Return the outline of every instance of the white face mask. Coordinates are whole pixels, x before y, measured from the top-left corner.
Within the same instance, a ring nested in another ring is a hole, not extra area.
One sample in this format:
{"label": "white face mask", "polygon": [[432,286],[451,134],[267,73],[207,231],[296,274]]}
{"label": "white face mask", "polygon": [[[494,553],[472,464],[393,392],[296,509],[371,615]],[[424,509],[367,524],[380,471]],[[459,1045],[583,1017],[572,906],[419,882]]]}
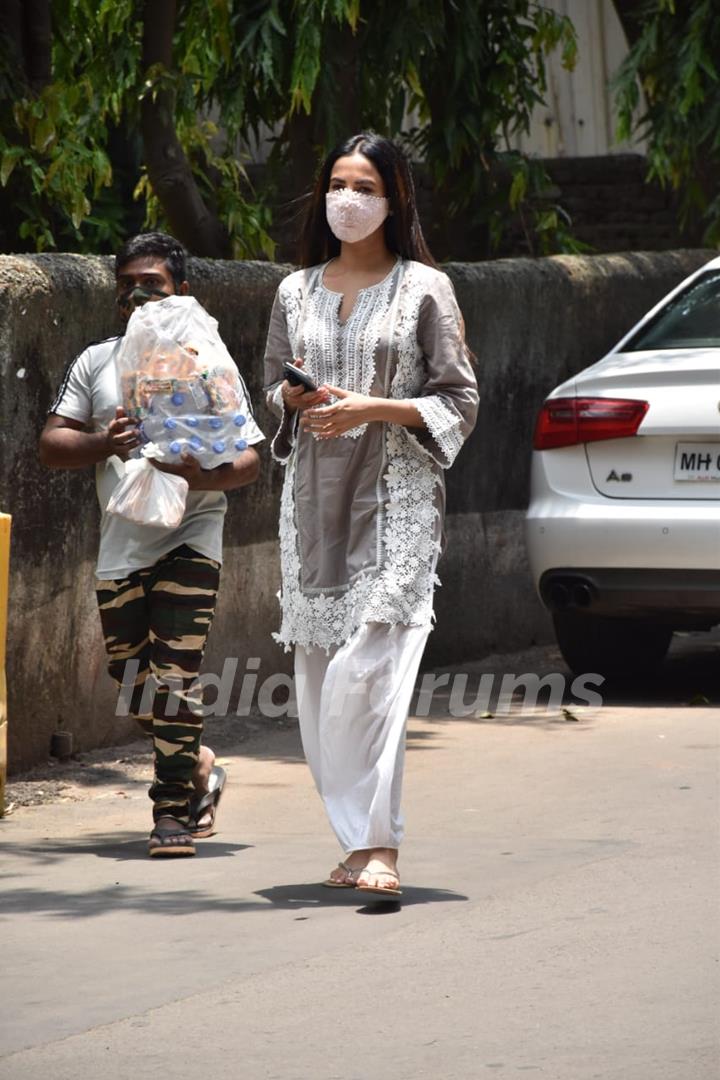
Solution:
{"label": "white face mask", "polygon": [[353,243],[362,240],[373,233],[384,221],[389,213],[389,203],[387,198],[379,197],[346,188],[326,193],[326,214],[329,227],[338,240]]}

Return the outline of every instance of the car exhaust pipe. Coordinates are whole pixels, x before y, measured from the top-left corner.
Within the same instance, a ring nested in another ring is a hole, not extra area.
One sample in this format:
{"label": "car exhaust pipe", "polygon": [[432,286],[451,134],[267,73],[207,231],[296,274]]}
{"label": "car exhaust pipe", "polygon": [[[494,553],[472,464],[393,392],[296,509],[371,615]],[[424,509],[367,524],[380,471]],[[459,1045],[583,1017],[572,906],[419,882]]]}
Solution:
{"label": "car exhaust pipe", "polygon": [[554,582],[551,586],[549,592],[549,599],[551,608],[558,611],[567,609],[570,605],[571,596],[570,592],[566,586],[560,582]]}
{"label": "car exhaust pipe", "polygon": [[597,591],[592,582],[575,576],[565,575],[549,578],[542,590],[543,599],[551,611],[564,611],[574,609],[586,609],[592,606],[597,599]]}
{"label": "car exhaust pipe", "polygon": [[590,606],[593,600],[593,592],[587,584],[583,583],[574,584],[572,591],[572,601],[574,606],[586,608]]}

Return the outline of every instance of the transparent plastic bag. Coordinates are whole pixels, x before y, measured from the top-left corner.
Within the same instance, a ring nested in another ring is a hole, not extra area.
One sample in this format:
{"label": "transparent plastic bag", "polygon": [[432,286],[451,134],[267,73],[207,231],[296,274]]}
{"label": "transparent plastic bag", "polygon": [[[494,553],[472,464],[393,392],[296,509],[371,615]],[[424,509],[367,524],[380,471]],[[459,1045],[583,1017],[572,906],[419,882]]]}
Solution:
{"label": "transparent plastic bag", "polygon": [[244,388],[236,366],[218,333],[217,323],[192,296],[171,296],[159,301],[149,302],[136,309],[129,321],[116,361],[120,399],[127,414],[138,419],[142,445],[152,442],[162,449],[164,461],[179,464],[184,450],[198,458],[202,468],[211,469],[236,459],[248,446],[242,431],[246,424]]}
{"label": "transparent plastic bag", "polygon": [[151,464],[147,457],[125,461],[123,474],[106,507],[106,513],[122,516],[135,524],[166,528],[175,528],[180,525],[185,512],[188,483],[183,477],[163,472]]}

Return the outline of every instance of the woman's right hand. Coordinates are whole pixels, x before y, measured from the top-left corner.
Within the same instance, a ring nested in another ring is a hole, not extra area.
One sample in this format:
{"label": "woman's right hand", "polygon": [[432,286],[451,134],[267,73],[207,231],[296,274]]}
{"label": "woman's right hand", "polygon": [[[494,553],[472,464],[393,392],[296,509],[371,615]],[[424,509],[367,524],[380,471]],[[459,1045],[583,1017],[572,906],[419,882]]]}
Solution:
{"label": "woman's right hand", "polygon": [[[281,385],[281,394],[285,406],[290,412],[303,411],[314,406],[329,404],[330,396],[326,387],[322,386],[313,392],[305,390],[303,386],[293,386],[285,379]],[[294,360],[295,367],[302,368],[303,360]]]}

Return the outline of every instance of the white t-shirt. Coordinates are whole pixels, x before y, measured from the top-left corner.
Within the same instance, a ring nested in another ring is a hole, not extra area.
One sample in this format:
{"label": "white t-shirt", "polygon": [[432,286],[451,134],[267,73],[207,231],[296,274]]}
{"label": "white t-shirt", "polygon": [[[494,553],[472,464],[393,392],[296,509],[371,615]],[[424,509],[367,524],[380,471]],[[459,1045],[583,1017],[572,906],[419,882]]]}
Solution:
{"label": "white t-shirt", "polygon": [[[125,578],[131,571],[150,567],[176,547],[184,544],[218,562],[222,562],[222,532],[227,503],[224,492],[192,491],[188,493],[186,511],[180,525],[173,529],[139,525],[118,516],[106,514],[106,507],[120,477],[110,460],[96,464],[96,489],[101,511],[100,543],[96,573],[101,580]],[[107,430],[119,403],[115,359],[122,338],[116,337],[87,347],[69,366],[50,412],[80,422],[95,431]],[[247,392],[241,409],[248,418],[242,434],[250,446],[265,439],[254,419]]]}

